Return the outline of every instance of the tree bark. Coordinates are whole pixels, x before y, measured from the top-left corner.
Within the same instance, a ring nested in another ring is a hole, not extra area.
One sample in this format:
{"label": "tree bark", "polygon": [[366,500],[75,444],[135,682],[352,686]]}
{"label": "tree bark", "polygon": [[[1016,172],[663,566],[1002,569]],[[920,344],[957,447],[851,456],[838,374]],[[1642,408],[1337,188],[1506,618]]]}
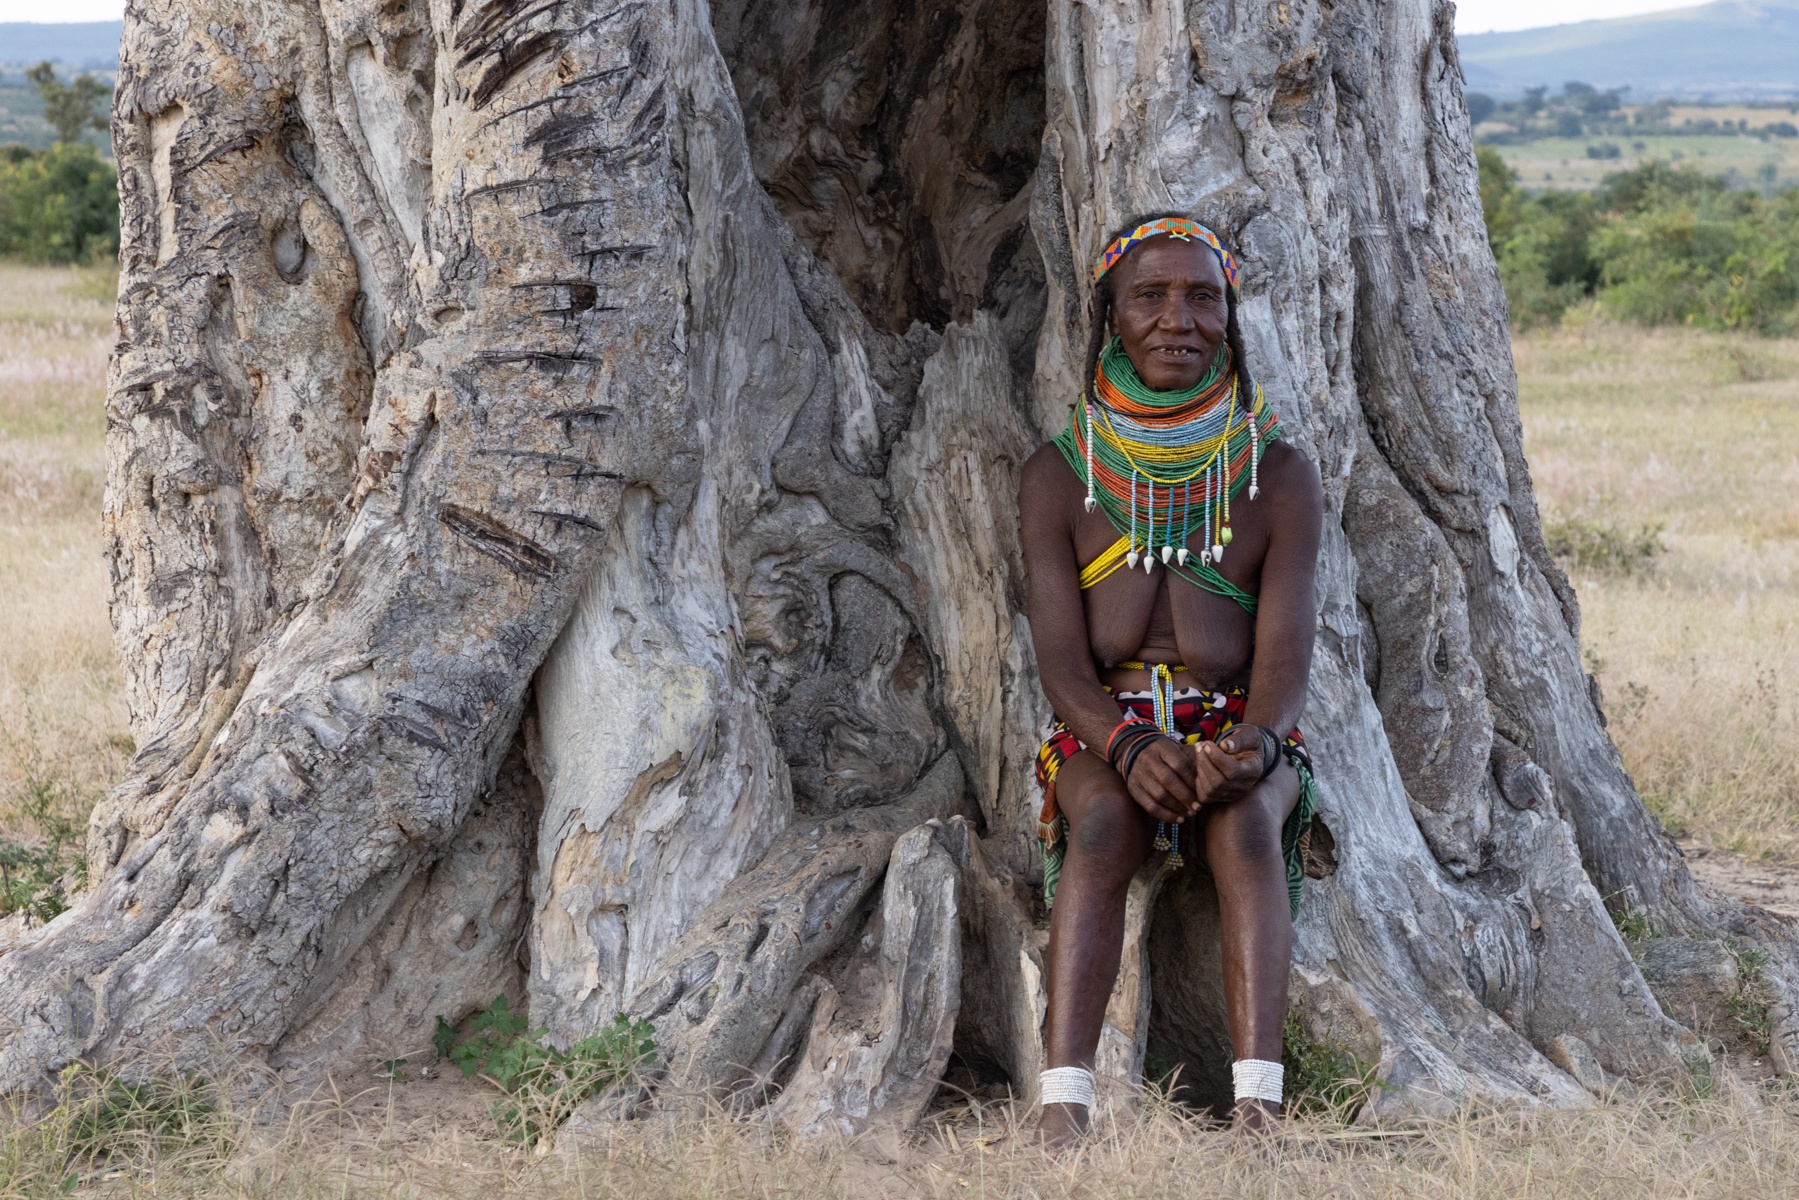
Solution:
{"label": "tree bark", "polygon": [[[1067,420],[1086,334],[1086,270],[1111,226],[1145,209],[1191,209],[1240,250],[1248,354],[1293,440],[1320,462],[1328,503],[1307,729],[1320,768],[1321,810],[1293,977],[1301,1024],[1379,1064],[1372,1117],[1465,1102],[1579,1104],[1606,1079],[1674,1069],[1694,1039],[1661,1009],[1607,915],[1608,901],[1692,941],[1736,935],[1769,949],[1780,1062],[1799,1059],[1799,944],[1762,914],[1700,891],[1628,782],[1579,659],[1574,592],[1547,553],[1523,457],[1503,300],[1484,233],[1447,3],[893,0],[331,3],[152,0],[128,13],[115,118],[124,228],[106,508],[117,634],[140,751],[90,826],[90,892],[0,958],[0,1086],[25,1086],[71,1060],[197,1064],[224,1048],[301,1075],[389,1057],[506,990],[563,1043],[624,1012],[650,1018],[674,1081],[725,1090],[803,1129],[905,1125],[927,1105],[950,1056],[1029,1101],[1041,1061],[1042,950],[1031,762],[1046,716],[1024,616],[1015,495],[1019,463]],[[1229,1055],[1216,980],[1215,902],[1200,871],[1139,878],[1100,1065],[1130,1086],[1151,1047],[1210,1099]]]}

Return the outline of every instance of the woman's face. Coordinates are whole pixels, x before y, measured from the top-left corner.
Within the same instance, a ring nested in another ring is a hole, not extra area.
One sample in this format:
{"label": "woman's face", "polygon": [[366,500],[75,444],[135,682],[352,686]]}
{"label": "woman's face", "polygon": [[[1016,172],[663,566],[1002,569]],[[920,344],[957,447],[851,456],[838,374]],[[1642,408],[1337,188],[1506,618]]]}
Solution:
{"label": "woman's face", "polygon": [[1217,254],[1205,243],[1158,235],[1128,252],[1112,271],[1114,302],[1110,322],[1141,381],[1156,391],[1188,390],[1204,376],[1225,336],[1228,315],[1225,277]]}

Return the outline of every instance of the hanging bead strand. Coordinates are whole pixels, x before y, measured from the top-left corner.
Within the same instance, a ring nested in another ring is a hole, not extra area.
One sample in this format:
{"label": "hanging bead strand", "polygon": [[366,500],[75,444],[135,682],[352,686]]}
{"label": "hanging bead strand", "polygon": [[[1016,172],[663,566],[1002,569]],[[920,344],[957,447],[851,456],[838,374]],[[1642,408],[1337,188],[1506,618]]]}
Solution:
{"label": "hanging bead strand", "polygon": [[1250,481],[1247,493],[1251,501],[1257,498],[1259,491],[1259,468],[1260,444],[1253,405],[1248,414],[1250,449]]}
{"label": "hanging bead strand", "polygon": [[1191,481],[1184,484],[1185,491],[1181,529],[1181,544],[1177,552],[1177,560],[1180,567],[1185,567],[1190,553],[1187,543],[1191,527]]}
{"label": "hanging bead strand", "polygon": [[1148,525],[1144,548],[1143,564],[1146,574],[1152,574],[1155,563],[1155,556],[1153,546],[1155,531],[1155,486],[1153,476],[1148,483],[1147,511]]}
{"label": "hanging bead strand", "polygon": [[1085,454],[1087,493],[1084,502],[1085,511],[1091,513],[1097,504],[1093,463],[1093,453],[1094,435],[1091,403],[1084,392],[1081,398],[1082,408],[1086,422]]}
{"label": "hanging bead strand", "polygon": [[1205,531],[1201,554],[1202,561],[1209,561],[1212,538],[1212,525],[1214,509],[1212,486],[1212,474],[1209,469],[1204,477],[1205,498],[1203,502],[1205,521]]}
{"label": "hanging bead strand", "polygon": [[1133,569],[1137,566],[1139,559],[1137,536],[1137,498],[1138,476],[1137,469],[1133,467],[1132,475],[1130,508],[1131,512],[1131,526],[1129,538],[1129,544],[1130,548],[1126,556],[1129,568]]}

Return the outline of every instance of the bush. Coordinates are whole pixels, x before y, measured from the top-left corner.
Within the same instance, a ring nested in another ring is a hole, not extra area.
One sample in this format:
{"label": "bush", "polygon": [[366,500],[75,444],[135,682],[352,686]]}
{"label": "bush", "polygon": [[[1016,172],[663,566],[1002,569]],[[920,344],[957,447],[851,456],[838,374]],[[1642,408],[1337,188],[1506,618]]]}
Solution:
{"label": "bush", "polygon": [[1598,279],[1597,267],[1587,252],[1587,243],[1600,218],[1593,198],[1583,193],[1550,191],[1532,197],[1517,187],[1515,175],[1495,149],[1477,147],[1482,197],[1489,236],[1507,296],[1513,323],[1521,327],[1557,322],[1565,309],[1592,290]]}
{"label": "bush", "polygon": [[[511,1012],[506,996],[500,994],[489,1007],[469,1020],[467,1037],[459,1037],[453,1027],[439,1015],[433,1043],[437,1056],[456,1065],[466,1079],[480,1074],[508,1094],[495,1103],[493,1112],[503,1134],[510,1140],[529,1145],[552,1133],[583,1101],[614,1084],[627,1081],[654,1061],[653,1027],[647,1022],[634,1022],[619,1013],[613,1023],[562,1051],[544,1041],[547,1029],[530,1030],[525,1015]],[[404,1059],[382,1064],[393,1077]]]}
{"label": "bush", "polygon": [[1629,573],[1648,564],[1663,551],[1661,525],[1645,525],[1629,529],[1572,516],[1548,520],[1544,532],[1549,551],[1560,560],[1585,568]]}
{"label": "bush", "polygon": [[14,255],[38,262],[85,263],[111,258],[117,254],[119,212],[116,173],[91,145],[65,142],[39,153],[19,146],[0,147],[0,254]]}
{"label": "bush", "polygon": [[[1654,161],[1607,177],[1599,191],[1590,194],[1550,190],[1526,194],[1494,149],[1479,147],[1481,190],[1488,232],[1514,323],[1520,327],[1557,322],[1569,306],[1589,296],[1613,316],[1645,324],[1686,323],[1714,329],[1746,329],[1773,336],[1790,331],[1799,323],[1799,189],[1764,196],[1732,188],[1728,179]],[[1609,157],[1614,144],[1588,148],[1593,157]]]}
{"label": "bush", "polygon": [[46,774],[36,760],[28,760],[16,814],[41,835],[41,845],[24,845],[0,836],[0,917],[22,912],[39,924],[53,919],[68,907],[68,891],[77,890],[86,882],[86,862],[79,852],[82,842],[82,830],[62,813],[69,810],[91,808],[91,802],[69,783]]}

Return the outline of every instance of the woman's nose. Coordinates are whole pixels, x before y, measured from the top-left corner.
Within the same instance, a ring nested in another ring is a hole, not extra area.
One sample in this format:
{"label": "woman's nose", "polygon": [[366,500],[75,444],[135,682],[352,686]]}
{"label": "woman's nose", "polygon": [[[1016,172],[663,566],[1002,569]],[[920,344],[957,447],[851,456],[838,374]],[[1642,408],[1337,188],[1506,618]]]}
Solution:
{"label": "woman's nose", "polygon": [[1195,323],[1192,314],[1185,304],[1172,300],[1162,306],[1158,322],[1163,328],[1178,329],[1191,328]]}

